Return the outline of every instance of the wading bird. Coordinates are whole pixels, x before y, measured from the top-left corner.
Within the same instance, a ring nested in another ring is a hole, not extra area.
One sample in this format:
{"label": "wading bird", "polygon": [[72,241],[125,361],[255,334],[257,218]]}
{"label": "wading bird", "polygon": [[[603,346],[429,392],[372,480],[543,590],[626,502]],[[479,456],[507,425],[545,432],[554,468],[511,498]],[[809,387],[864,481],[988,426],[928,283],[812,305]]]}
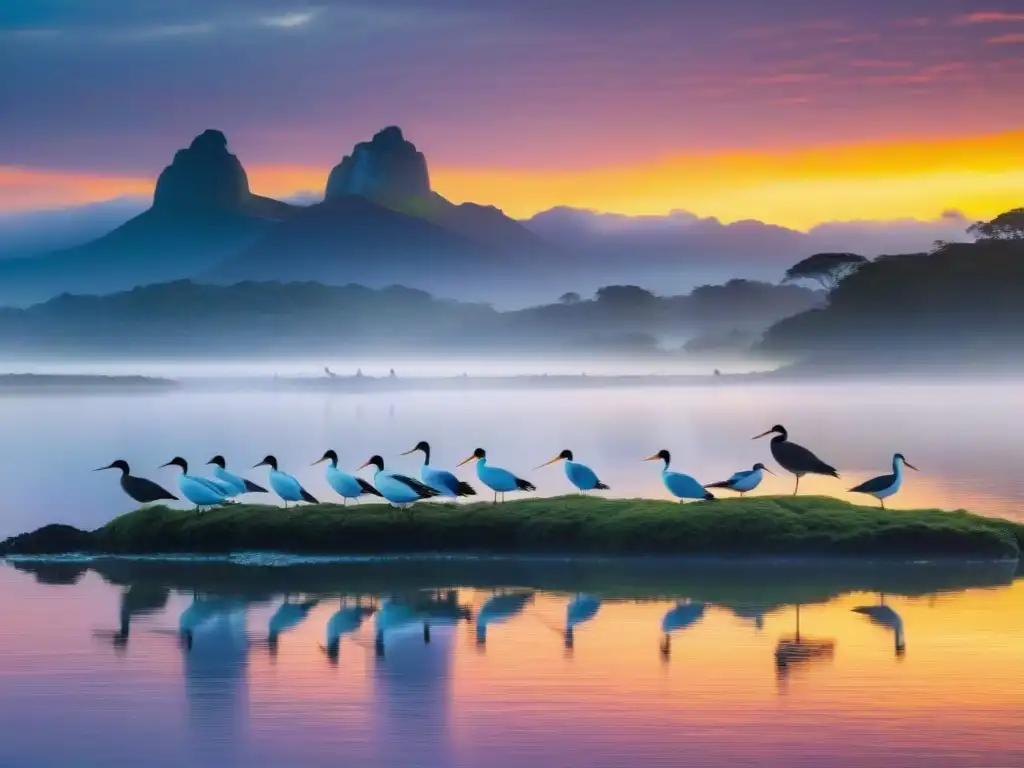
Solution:
{"label": "wading bird", "polygon": [[358,468],[362,469],[371,465],[375,467],[374,484],[381,495],[393,505],[403,507],[417,501],[438,496],[438,491],[419,481],[404,475],[385,470],[382,456],[375,455]]}
{"label": "wading bird", "polygon": [[213,480],[188,474],[188,463],[181,457],[175,457],[160,467],[178,466],[182,471],[178,479],[179,490],[185,498],[195,504],[198,509],[222,504],[228,499],[228,493],[224,487]]}
{"label": "wading bird", "polygon": [[285,503],[286,509],[289,501],[295,502],[304,501],[315,504],[320,502],[302,487],[296,478],[279,470],[276,458],[272,455],[268,455],[260,462],[255,464],[253,468],[264,466],[270,466],[269,481],[271,488]]}
{"label": "wading bird", "polygon": [[751,470],[745,470],[736,472],[727,480],[709,484],[705,488],[718,488],[736,491],[742,496],[747,492],[756,489],[762,481],[764,471],[774,475],[763,463],[756,463]]}
{"label": "wading bird", "polygon": [[367,494],[383,498],[383,494],[362,478],[349,474],[338,469],[338,456],[334,450],[327,450],[322,458],[312,464],[314,466],[325,461],[330,462],[326,470],[326,479],[331,488],[343,498],[343,504],[347,504],[347,499],[352,498],[358,500],[360,496]]}
{"label": "wading bird", "polygon": [[476,471],[479,480],[494,492],[494,503],[498,503],[498,493],[502,495],[502,502],[506,492],[521,490],[526,491],[535,491],[536,487],[531,483],[516,476],[507,470],[487,465],[486,451],[478,447],[471,456],[461,462],[456,466],[462,466],[472,461],[477,460]]}
{"label": "wading bird", "polygon": [[467,497],[476,495],[475,489],[469,484],[458,479],[452,472],[430,466],[431,450],[429,443],[421,440],[415,447],[401,454],[408,455],[421,450],[424,455],[424,462],[420,470],[421,479],[425,484],[438,491],[439,495],[451,498]]}
{"label": "wading bird", "polygon": [[217,455],[206,463],[214,466],[213,473],[215,479],[226,486],[230,487],[231,491],[228,495],[232,497],[246,493],[267,493],[267,489],[246,479],[226,470],[226,462],[223,456]]}
{"label": "wading bird", "polygon": [[697,480],[690,476],[682,473],[669,471],[671,456],[668,450],[662,450],[643,461],[651,461],[662,460],[664,464],[662,471],[662,477],[665,487],[672,495],[681,500],[694,499],[712,500],[716,497],[704,488]]}
{"label": "wading bird", "polygon": [[795,475],[796,481],[793,495],[797,494],[801,477],[807,474],[819,474],[838,478],[839,474],[835,468],[824,462],[807,449],[788,440],[788,433],[784,426],[776,425],[769,430],[751,439],[758,439],[771,434],[775,435],[771,441],[771,452],[776,461],[786,470]]}
{"label": "wading bird", "polygon": [[884,499],[894,494],[900,489],[903,478],[903,467],[918,471],[916,467],[908,462],[901,453],[897,453],[893,456],[892,465],[893,470],[892,474],[879,476],[868,480],[850,489],[850,492],[870,494],[880,501],[881,508],[885,509]]}
{"label": "wading bird", "polygon": [[117,469],[121,470],[120,484],[124,492],[135,501],[142,504],[163,500],[175,500],[179,498],[154,482],[144,478],[132,476],[127,462],[123,460],[116,460],[109,465],[99,468],[93,471],[101,471],[111,469]]}
{"label": "wading bird", "polygon": [[609,486],[601,482],[594,471],[586,465],[574,461],[574,457],[571,450],[566,449],[554,458],[536,468],[537,469],[553,464],[559,461],[565,461],[565,473],[568,479],[578,490],[582,494],[590,490],[609,490]]}

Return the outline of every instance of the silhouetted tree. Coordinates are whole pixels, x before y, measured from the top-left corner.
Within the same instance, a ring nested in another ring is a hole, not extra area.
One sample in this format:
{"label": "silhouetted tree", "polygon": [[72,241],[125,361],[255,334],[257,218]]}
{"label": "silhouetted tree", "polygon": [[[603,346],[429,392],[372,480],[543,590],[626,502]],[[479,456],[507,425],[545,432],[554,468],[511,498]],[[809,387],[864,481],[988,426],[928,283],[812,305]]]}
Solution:
{"label": "silhouetted tree", "polygon": [[657,298],[654,294],[647,290],[635,285],[612,285],[600,288],[596,293],[596,298],[600,302],[623,307],[641,307],[655,302]]}
{"label": "silhouetted tree", "polygon": [[979,240],[1024,240],[1024,208],[1018,208],[1002,213],[990,221],[978,221],[967,228],[966,232]]}
{"label": "silhouetted tree", "polygon": [[559,302],[565,305],[572,305],[577,304],[582,300],[579,294],[575,292],[568,292],[561,295]]}
{"label": "silhouetted tree", "polygon": [[843,279],[851,274],[869,260],[863,256],[851,253],[818,253],[804,259],[788,269],[785,274],[784,281],[809,280],[817,282],[827,291],[833,290]]}

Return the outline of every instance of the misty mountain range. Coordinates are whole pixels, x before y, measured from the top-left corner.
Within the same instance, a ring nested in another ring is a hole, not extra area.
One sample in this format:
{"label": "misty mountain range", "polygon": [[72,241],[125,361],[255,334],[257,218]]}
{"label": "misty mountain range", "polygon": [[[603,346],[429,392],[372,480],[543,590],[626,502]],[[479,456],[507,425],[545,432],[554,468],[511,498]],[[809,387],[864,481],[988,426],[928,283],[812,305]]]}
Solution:
{"label": "misty mountain range", "polygon": [[23,307],[63,293],[105,294],[149,284],[186,279],[217,285],[246,281],[317,281],[331,286],[358,283],[375,288],[401,283],[441,296],[491,302],[506,307],[549,301],[568,290],[587,294],[608,283],[636,283],[676,292],[738,276],[775,281],[792,262],[821,250],[854,250],[867,254],[921,250],[937,239],[961,239],[966,222],[954,213],[937,222],[856,223],[821,225],[807,234],[750,220],[728,224],[682,212],[656,217],[627,217],[558,207],[520,222],[489,206],[451,203],[431,189],[426,157],[393,126],[360,143],[328,173],[322,201],[280,201],[252,194],[242,162],[228,151],[226,136],[212,129],[198,135],[158,176],[151,207],[134,198],[58,211],[0,217],[0,303]]}

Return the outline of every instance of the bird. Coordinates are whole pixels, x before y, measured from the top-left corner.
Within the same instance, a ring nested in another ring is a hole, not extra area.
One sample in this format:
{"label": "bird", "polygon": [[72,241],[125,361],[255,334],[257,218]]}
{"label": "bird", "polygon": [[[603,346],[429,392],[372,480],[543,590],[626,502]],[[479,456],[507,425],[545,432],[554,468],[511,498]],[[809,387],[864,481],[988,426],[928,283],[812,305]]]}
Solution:
{"label": "bird", "polygon": [[663,483],[668,491],[674,496],[682,501],[686,499],[693,499],[714,500],[715,496],[704,488],[697,480],[686,474],[669,471],[671,456],[668,450],[662,450],[643,461],[651,461],[662,460],[664,464],[662,472]]}
{"label": "bird", "polygon": [[758,439],[774,433],[771,443],[771,452],[776,461],[786,470],[795,475],[796,481],[793,495],[797,495],[801,477],[806,474],[819,474],[838,478],[839,474],[835,468],[824,462],[807,449],[788,440],[788,431],[781,425],[775,425],[769,430],[751,439]]}
{"label": "bird", "polygon": [[581,463],[575,462],[573,454],[571,450],[566,449],[553,459],[537,467],[538,469],[563,460],[565,461],[565,473],[570,482],[583,494],[590,490],[609,490],[609,486],[600,481],[594,471],[589,467]]}
{"label": "bird", "polygon": [[531,483],[516,476],[507,470],[501,468],[488,466],[486,456],[486,451],[482,448],[477,448],[471,456],[461,462],[456,466],[462,466],[472,461],[477,460],[476,472],[479,480],[494,492],[494,504],[498,502],[498,493],[502,493],[502,502],[506,492],[519,490],[528,491],[535,491],[536,487]]}
{"label": "bird", "polygon": [[880,501],[881,508],[885,509],[884,499],[896,493],[900,488],[902,483],[904,466],[915,471],[919,471],[915,466],[909,463],[900,452],[893,455],[892,464],[893,470],[892,474],[879,476],[868,480],[850,489],[850,492],[870,494]]}
{"label": "bird", "polygon": [[419,481],[404,475],[385,470],[382,456],[374,455],[358,468],[362,469],[371,465],[375,467],[374,483],[380,494],[393,505],[403,507],[417,501],[438,496],[439,492],[433,488]]}
{"label": "bird", "polygon": [[661,628],[663,635],[661,646],[662,655],[667,658],[670,652],[670,636],[672,632],[684,629],[697,623],[702,619],[705,613],[705,603],[696,601],[677,602],[675,606],[667,611],[661,622]]}
{"label": "bird", "polygon": [[727,489],[739,492],[741,496],[747,492],[753,490],[759,486],[763,478],[763,472],[767,472],[774,475],[763,463],[757,463],[749,470],[745,470],[736,472],[727,480],[709,484],[704,487],[709,488],[716,488]]}
{"label": "bird", "polygon": [[211,479],[188,475],[188,463],[181,457],[175,457],[160,467],[176,466],[181,468],[182,472],[178,479],[179,490],[185,498],[195,504],[197,509],[221,504],[227,500],[228,494],[223,487]]}
{"label": "bird", "polygon": [[357,500],[361,495],[368,494],[383,498],[383,494],[362,478],[349,474],[338,469],[338,456],[334,450],[327,450],[322,458],[313,463],[313,467],[325,461],[330,462],[326,470],[326,479],[331,488],[343,498],[343,504],[347,504],[349,497]]}
{"label": "bird", "polygon": [[320,502],[302,487],[296,478],[279,470],[276,458],[272,455],[268,455],[260,462],[255,464],[253,468],[264,466],[270,466],[269,481],[271,488],[285,503],[286,509],[289,501],[295,502],[304,501],[315,504]]}
{"label": "bird", "polygon": [[142,504],[163,500],[178,500],[178,497],[174,495],[156,483],[147,479],[130,475],[130,468],[127,462],[119,459],[106,466],[98,468],[93,471],[101,471],[111,469],[117,469],[121,470],[120,484],[124,492],[135,501]]}
{"label": "bird", "polygon": [[566,621],[564,633],[564,644],[567,649],[572,649],[574,642],[574,630],[576,626],[592,619],[600,609],[602,602],[601,598],[594,595],[578,593],[568,604],[566,610]]}
{"label": "bird", "polygon": [[321,647],[332,663],[337,663],[342,636],[356,632],[362,625],[366,617],[374,612],[375,608],[358,604],[351,606],[346,606],[343,598],[342,605],[329,619],[326,628],[326,645]]}
{"label": "bird", "polygon": [[424,455],[424,462],[420,470],[420,477],[424,483],[438,491],[440,495],[457,499],[461,497],[476,496],[476,490],[469,484],[458,479],[452,472],[430,466],[431,450],[429,443],[420,440],[415,447],[401,454],[408,455],[417,451],[422,451]]}
{"label": "bird", "polygon": [[504,622],[521,613],[534,599],[534,591],[522,590],[493,595],[484,602],[477,613],[476,620],[476,642],[479,647],[486,643],[487,626]]}
{"label": "bird", "polygon": [[233,491],[230,496],[236,496],[245,493],[268,493],[267,489],[248,480],[226,470],[226,462],[223,456],[217,454],[206,463],[214,466],[213,472],[215,479],[228,486],[232,487]]}

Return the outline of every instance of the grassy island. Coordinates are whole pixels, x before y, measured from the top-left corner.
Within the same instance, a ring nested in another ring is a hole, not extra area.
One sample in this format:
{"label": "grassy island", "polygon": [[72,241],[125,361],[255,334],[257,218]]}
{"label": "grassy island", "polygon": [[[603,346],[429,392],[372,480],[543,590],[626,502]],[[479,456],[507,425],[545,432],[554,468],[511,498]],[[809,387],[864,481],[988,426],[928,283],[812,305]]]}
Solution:
{"label": "grassy island", "polygon": [[243,551],[274,551],[301,554],[361,555],[438,552],[455,553],[704,556],[778,556],[923,558],[1017,558],[1024,543],[1024,525],[963,512],[883,510],[824,497],[801,496],[735,498],[682,505],[666,501],[570,496],[513,500],[501,505],[424,503],[403,511],[379,504],[302,506],[286,509],[265,505],[233,504],[200,513],[159,506],[128,512],[93,532],[54,524],[0,543],[0,555],[73,553],[134,554],[224,554]]}

